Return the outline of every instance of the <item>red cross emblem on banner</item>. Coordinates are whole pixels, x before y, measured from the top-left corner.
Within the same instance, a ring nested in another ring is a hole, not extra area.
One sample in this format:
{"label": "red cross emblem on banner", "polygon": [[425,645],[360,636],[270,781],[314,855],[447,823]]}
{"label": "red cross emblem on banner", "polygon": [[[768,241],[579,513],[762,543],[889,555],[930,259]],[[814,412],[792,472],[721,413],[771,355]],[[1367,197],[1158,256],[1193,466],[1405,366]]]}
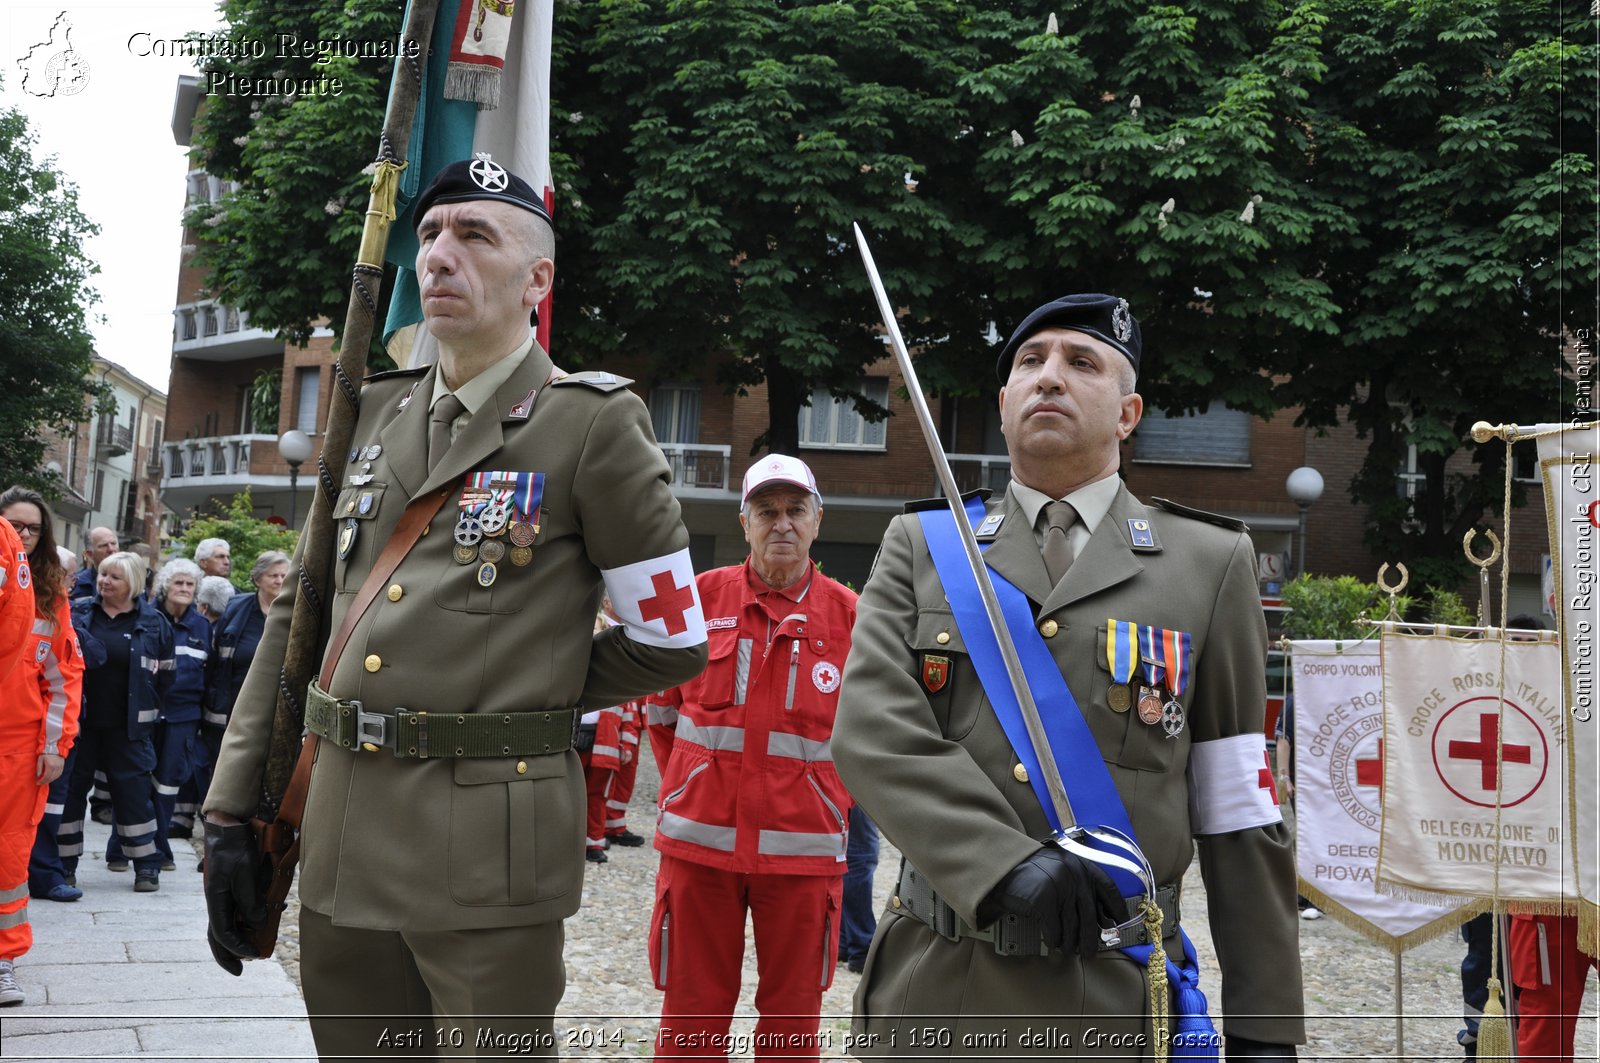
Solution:
{"label": "red cross emblem on banner", "polygon": [[1378,743],[1377,754],[1375,758],[1355,760],[1357,785],[1377,787],[1381,795],[1383,778],[1382,766],[1383,750],[1383,741],[1380,737]]}
{"label": "red cross emblem on banner", "polygon": [[1550,769],[1549,742],[1540,724],[1519,705],[1507,698],[1501,713],[1499,697],[1473,697],[1459,703],[1440,716],[1431,738],[1434,769],[1448,790],[1462,800],[1477,807],[1494,808],[1497,801],[1504,807],[1512,807],[1530,798],[1541,786]]}
{"label": "red cross emblem on banner", "polygon": [[690,586],[677,587],[673,573],[669,570],[655,574],[650,577],[655,596],[639,601],[640,614],[643,620],[648,621],[660,619],[664,621],[668,635],[677,635],[687,630],[686,613],[694,604],[694,595]]}

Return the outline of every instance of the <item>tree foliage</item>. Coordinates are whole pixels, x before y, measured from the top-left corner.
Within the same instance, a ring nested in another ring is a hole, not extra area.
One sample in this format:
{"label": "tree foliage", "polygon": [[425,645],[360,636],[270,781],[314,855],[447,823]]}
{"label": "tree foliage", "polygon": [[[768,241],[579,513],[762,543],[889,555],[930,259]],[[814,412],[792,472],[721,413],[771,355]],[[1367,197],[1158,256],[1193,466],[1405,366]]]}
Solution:
{"label": "tree foliage", "polygon": [[0,483],[30,485],[53,497],[61,488],[61,480],[41,467],[45,450],[41,429],[71,430],[87,416],[97,389],[91,378],[94,350],[87,314],[97,298],[90,281],[99,270],[82,245],[100,230],[79,210],[76,187],[62,176],[52,159],[35,159],[35,140],[21,111],[0,108],[0,231],[6,235],[0,241],[0,427]]}
{"label": "tree foliage", "polygon": [[293,556],[298,534],[296,530],[258,518],[254,516],[250,490],[246,490],[232,497],[225,508],[190,521],[182,534],[183,556],[192,558],[199,543],[206,538],[219,538],[228,542],[234,562],[229,578],[237,590],[250,591],[254,589],[249,578],[250,569],[259,554],[268,550],[277,550]]}
{"label": "tree foliage", "polygon": [[[203,89],[214,74],[221,92],[206,95],[192,141],[206,172],[238,185],[218,203],[194,205],[186,220],[198,237],[195,260],[207,270],[207,284],[219,298],[244,310],[254,326],[277,331],[289,342],[303,346],[320,324],[342,331],[352,265],[356,259],[371,179],[365,170],[375,153],[393,61],[344,55],[319,55],[304,44],[321,41],[388,42],[397,39],[404,4],[398,2],[331,4],[310,0],[268,3],[257,0],[225,0],[220,9],[230,40],[262,45],[207,57],[200,70]],[[259,84],[272,79],[323,83],[322,91],[273,92]],[[302,45],[284,56],[279,36],[289,35]]]}

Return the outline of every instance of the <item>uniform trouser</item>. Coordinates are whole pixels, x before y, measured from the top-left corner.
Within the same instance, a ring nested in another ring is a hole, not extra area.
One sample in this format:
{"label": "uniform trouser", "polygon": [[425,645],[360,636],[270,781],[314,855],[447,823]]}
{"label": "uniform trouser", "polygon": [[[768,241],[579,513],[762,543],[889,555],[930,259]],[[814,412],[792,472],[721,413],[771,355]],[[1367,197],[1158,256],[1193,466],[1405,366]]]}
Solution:
{"label": "uniform trouser", "polygon": [[494,1058],[510,1056],[556,1057],[553,1016],[565,989],[562,923],[456,931],[383,931],[335,926],[328,916],[302,907],[300,921],[302,990],[319,1056],[393,1059],[399,1057]]}
{"label": "uniform trouser", "polygon": [[0,959],[12,960],[27,952],[32,943],[32,932],[28,916],[28,863],[35,831],[47,800],[47,788],[36,783],[37,757],[34,740],[29,740],[27,753],[0,752]]}
{"label": "uniform trouser", "polygon": [[873,906],[873,882],[879,859],[879,831],[860,805],[856,805],[850,810],[846,868],[843,885],[838,954],[842,959],[864,959],[876,928]]}
{"label": "uniform trouser", "polygon": [[[172,852],[167,832],[181,787],[192,777],[195,762],[200,755],[199,720],[178,722],[162,721],[156,724],[153,737],[156,753],[156,764],[153,775],[156,818],[155,843],[164,860],[172,860]],[[106,861],[122,859],[123,855],[118,833],[113,830],[107,840]]]}
{"label": "uniform trouser", "polygon": [[225,731],[225,726],[215,726],[202,721],[199,734],[200,750],[196,760],[194,775],[194,786],[198,796],[196,804],[197,808],[202,805],[209,789]]}
{"label": "uniform trouser", "polygon": [[86,803],[96,765],[106,773],[111,797],[116,831],[123,851],[139,871],[159,872],[163,858],[155,843],[156,811],[153,796],[153,774],[156,758],[153,743],[147,732],[131,739],[123,722],[110,726],[89,726],[82,729],[77,740],[78,759],[75,763],[58,833],[58,845],[66,873],[74,875],[84,848],[84,819]]}
{"label": "uniform trouser", "polygon": [[606,798],[605,835],[610,837],[622,834],[627,831],[627,811],[635,783],[642,747],[632,745],[633,757],[616,771]]}
{"label": "uniform trouser", "polygon": [[586,848],[598,850],[606,847],[605,837],[606,797],[616,773],[611,769],[600,769],[593,766],[591,752],[583,752],[578,755],[583,768],[586,794]]}
{"label": "uniform trouser", "polygon": [[[1458,1041],[1463,1047],[1467,1058],[1476,1058],[1476,1046],[1478,1030],[1483,1008],[1488,998],[1488,982],[1492,965],[1491,951],[1492,915],[1484,912],[1461,925],[1461,936],[1468,948],[1460,966],[1463,991],[1463,1014],[1464,1028],[1458,1032]],[[1503,977],[1501,979],[1503,994],[1510,993]]]}
{"label": "uniform trouser", "polygon": [[[755,1058],[819,1059],[818,1031],[823,991],[832,983],[842,876],[751,874],[720,870],[663,854],[657,880],[657,895],[649,942],[651,967],[657,987],[665,990],[655,1057],[726,1059],[732,1049]],[[731,1021],[740,991],[747,909],[753,925],[758,977],[755,1004],[759,1013],[752,1046],[733,1046],[730,1036]]]}
{"label": "uniform trouser", "polygon": [[35,897],[46,897],[52,887],[66,883],[68,873],[63,864],[58,845],[58,834],[64,806],[71,783],[77,758],[76,743],[65,760],[62,773],[49,787],[45,807],[35,830],[28,868],[28,879],[31,894]]}
{"label": "uniform trouser", "polygon": [[1509,955],[1512,978],[1518,989],[1517,1051],[1519,1060],[1572,1060],[1577,1020],[1580,1014],[1588,970],[1597,960],[1579,951],[1577,917],[1514,915],[1511,920]]}

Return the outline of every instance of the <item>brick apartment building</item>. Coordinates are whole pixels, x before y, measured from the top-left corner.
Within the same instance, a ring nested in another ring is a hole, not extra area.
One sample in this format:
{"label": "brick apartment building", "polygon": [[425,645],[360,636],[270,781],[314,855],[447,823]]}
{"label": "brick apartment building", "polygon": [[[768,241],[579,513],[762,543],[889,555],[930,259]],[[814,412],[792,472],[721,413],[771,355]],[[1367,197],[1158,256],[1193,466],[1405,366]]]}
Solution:
{"label": "brick apartment building", "polygon": [[[298,427],[320,448],[334,361],[329,337],[318,337],[305,349],[289,348],[206,296],[186,249],[178,286],[164,493],[168,505],[181,514],[250,486],[258,515],[288,515],[289,467],[278,457],[277,434]],[[1370,556],[1362,541],[1363,512],[1350,501],[1348,487],[1367,447],[1347,426],[1322,435],[1293,427],[1294,410],[1267,421],[1217,408],[1204,415],[1169,419],[1152,410],[1124,449],[1123,472],[1132,491],[1144,499],[1159,496],[1243,519],[1250,525],[1264,575],[1281,578],[1297,556],[1300,513],[1284,486],[1289,472],[1304,465],[1319,469],[1326,484],[1323,496],[1307,510],[1306,569],[1373,580],[1383,559]],[[826,505],[823,533],[813,553],[831,575],[862,586],[885,527],[906,501],[937,494],[936,479],[910,405],[896,396],[903,383],[890,357],[869,368],[862,388],[892,411],[887,421],[869,425],[848,405],[819,390],[801,416],[801,456],[815,468]],[[637,378],[633,388],[649,406],[658,439],[672,466],[697,569],[738,562],[747,550],[737,521],[738,487],[768,413],[764,385],[738,398],[722,392],[710,364],[694,379],[649,380],[642,359],[609,357],[583,365]],[[929,400],[961,487],[1003,489],[1010,473],[994,399]],[[1537,611],[1545,540],[1541,489],[1531,481],[1527,507],[1513,519],[1513,611]],[[282,372],[277,422],[258,425],[251,416],[248,391],[261,372]],[[187,145],[201,95],[196,78],[180,78],[173,121],[176,142]],[[191,202],[223,194],[220,182],[197,170],[189,176]],[[312,476],[301,476],[297,512],[303,517],[310,503]],[[553,353],[559,365],[576,361],[562,351],[558,317]],[[1405,491],[1416,481],[1414,464],[1401,481]],[[1531,447],[1527,452],[1523,471],[1532,476]]]}

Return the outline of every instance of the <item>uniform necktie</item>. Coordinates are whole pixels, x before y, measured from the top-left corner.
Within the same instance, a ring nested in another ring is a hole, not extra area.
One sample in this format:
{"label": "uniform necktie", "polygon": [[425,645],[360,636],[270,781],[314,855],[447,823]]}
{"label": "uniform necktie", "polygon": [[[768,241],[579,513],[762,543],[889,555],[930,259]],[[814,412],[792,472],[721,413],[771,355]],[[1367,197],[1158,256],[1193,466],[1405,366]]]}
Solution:
{"label": "uniform necktie", "polygon": [[430,473],[439,463],[451,445],[451,426],[458,416],[465,412],[465,407],[461,400],[453,393],[447,393],[433,407],[430,417],[430,429],[428,453],[428,468]]}
{"label": "uniform necktie", "polygon": [[1072,563],[1072,559],[1067,532],[1076,520],[1076,513],[1070,503],[1055,501],[1048,504],[1045,508],[1048,523],[1043,536],[1042,554],[1052,586],[1059,583]]}

